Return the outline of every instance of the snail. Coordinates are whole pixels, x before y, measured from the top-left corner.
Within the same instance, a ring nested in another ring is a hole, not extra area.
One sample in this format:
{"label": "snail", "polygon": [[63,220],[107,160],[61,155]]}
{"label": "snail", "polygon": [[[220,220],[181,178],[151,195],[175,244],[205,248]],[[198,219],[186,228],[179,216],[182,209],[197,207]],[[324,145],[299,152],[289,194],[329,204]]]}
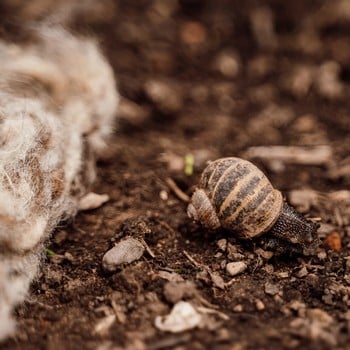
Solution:
{"label": "snail", "polygon": [[239,158],[231,157],[219,159],[209,163],[203,172],[198,186],[191,197],[191,201],[187,209],[188,216],[210,230],[216,230],[222,228],[232,232],[244,239],[250,239],[263,235],[265,246],[276,250],[301,253],[305,255],[314,254],[318,245],[317,229],[319,225],[307,219],[285,202],[280,191],[274,188],[263,172],[250,162]]}

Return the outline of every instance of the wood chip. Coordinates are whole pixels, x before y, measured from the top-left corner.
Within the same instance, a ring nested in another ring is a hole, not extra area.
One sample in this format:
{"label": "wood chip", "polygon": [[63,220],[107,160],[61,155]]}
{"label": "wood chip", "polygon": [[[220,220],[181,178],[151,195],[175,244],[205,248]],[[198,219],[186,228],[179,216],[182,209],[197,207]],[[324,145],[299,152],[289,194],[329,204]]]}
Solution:
{"label": "wood chip", "polygon": [[331,163],[333,155],[332,148],[327,145],[320,145],[318,146],[303,147],[295,146],[267,146],[251,147],[245,152],[244,156],[251,159],[253,158],[257,158],[268,161],[281,161],[285,163],[293,164],[310,165],[321,166],[328,165]]}

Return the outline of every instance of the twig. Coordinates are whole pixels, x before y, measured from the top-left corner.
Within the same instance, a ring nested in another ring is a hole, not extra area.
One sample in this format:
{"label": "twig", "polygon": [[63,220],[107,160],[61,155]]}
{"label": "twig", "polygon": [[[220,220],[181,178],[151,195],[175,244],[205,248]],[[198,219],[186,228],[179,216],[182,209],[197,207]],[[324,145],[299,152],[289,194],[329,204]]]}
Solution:
{"label": "twig", "polygon": [[229,287],[237,281],[237,278],[235,277],[233,278],[229,281],[225,283],[225,287]]}
{"label": "twig", "polygon": [[141,238],[141,242],[144,246],[149,255],[153,258],[157,257],[156,256],[154,253],[143,238]]}
{"label": "twig", "polygon": [[224,313],[217,310],[216,310],[201,306],[197,306],[196,309],[200,312],[206,314],[214,314],[221,318],[222,319],[226,321],[229,320],[229,317],[225,314]]}
{"label": "twig", "polygon": [[198,294],[196,296],[200,303],[212,309],[217,309],[220,307],[218,306],[213,304],[208,301],[198,292]]}
{"label": "twig", "polygon": [[223,279],[218,273],[214,272],[211,271],[209,267],[196,261],[188,252],[184,250],[183,252],[184,254],[191,263],[198,268],[207,272],[209,275],[213,284],[218,288],[223,289],[225,289],[225,283]]}
{"label": "twig", "polygon": [[192,264],[198,268],[202,269],[206,269],[207,271],[206,267],[199,263],[185,250],[184,249],[183,253],[186,257]]}
{"label": "twig", "polygon": [[180,189],[173,179],[169,178],[166,178],[165,181],[168,186],[178,198],[184,202],[188,203],[190,201],[190,197]]}

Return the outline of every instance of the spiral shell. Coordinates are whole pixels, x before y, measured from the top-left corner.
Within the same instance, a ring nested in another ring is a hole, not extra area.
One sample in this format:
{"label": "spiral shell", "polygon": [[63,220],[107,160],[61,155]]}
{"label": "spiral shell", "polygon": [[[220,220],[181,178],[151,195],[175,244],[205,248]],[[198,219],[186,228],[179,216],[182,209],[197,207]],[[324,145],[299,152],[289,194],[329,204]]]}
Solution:
{"label": "spiral shell", "polygon": [[188,208],[188,212],[189,216],[200,222],[205,226],[211,229],[215,229],[221,226],[245,238],[253,238],[269,230],[277,220],[281,213],[283,206],[283,200],[281,192],[275,189],[265,175],[254,165],[248,161],[239,158],[231,157],[219,159],[209,164],[202,174],[199,186],[192,196],[191,203]]}

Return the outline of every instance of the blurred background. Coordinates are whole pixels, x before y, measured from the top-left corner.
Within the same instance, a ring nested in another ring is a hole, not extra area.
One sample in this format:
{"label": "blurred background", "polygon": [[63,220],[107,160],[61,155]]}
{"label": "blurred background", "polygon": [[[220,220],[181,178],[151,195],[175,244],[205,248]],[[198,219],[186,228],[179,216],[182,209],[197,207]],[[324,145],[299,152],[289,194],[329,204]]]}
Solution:
{"label": "blurred background", "polygon": [[[54,23],[62,22],[79,32],[97,37],[115,70],[122,99],[119,117],[119,131],[133,134],[147,130],[160,130],[173,140],[172,151],[182,154],[197,152],[197,162],[221,155],[241,153],[253,145],[330,145],[339,159],[346,157],[350,147],[343,142],[350,128],[349,115],[350,45],[350,3],[346,0],[325,0],[283,2],[274,0],[266,1],[229,1],[181,0],[101,1],[87,0],[73,2],[69,1],[37,0],[29,2],[5,0],[1,2],[1,35],[12,40],[26,40],[26,31],[21,28],[25,23],[45,19]],[[159,145],[169,142],[161,137],[155,140]]]}
{"label": "blurred background", "polygon": [[[2,0],[1,5],[1,34],[13,40],[25,40],[26,34],[21,27],[27,22],[45,19],[54,23],[63,22],[81,33],[96,35],[115,70],[122,99],[120,114],[121,126],[130,129],[167,128],[194,150],[209,145],[209,151],[221,154],[241,152],[249,146],[282,144],[299,145],[316,145],[333,143],[334,147],[339,148],[337,141],[349,131],[348,103],[350,72],[350,3],[346,0],[281,2],[276,0],[264,1],[228,1],[182,0],[100,1],[88,0],[72,2],[68,1],[38,0],[27,2],[12,0]],[[338,156],[345,157],[349,147],[341,143]]]}

